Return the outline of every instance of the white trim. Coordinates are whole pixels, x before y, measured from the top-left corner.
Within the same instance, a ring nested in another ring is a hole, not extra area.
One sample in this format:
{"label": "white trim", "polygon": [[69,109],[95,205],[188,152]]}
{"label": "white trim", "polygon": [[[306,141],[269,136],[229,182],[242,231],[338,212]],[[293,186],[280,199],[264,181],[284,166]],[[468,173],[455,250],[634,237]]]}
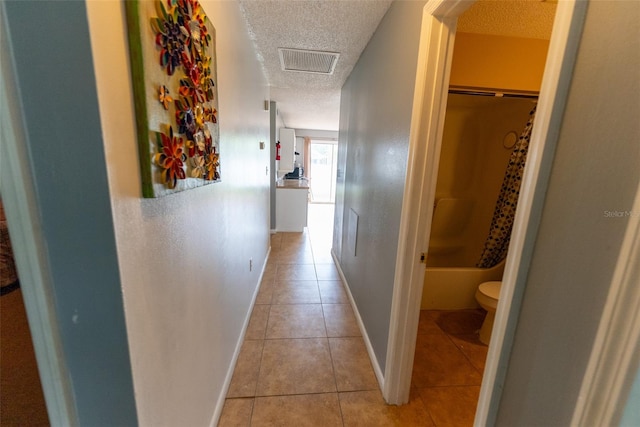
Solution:
{"label": "white trim", "polygon": [[[431,0],[425,7],[425,14],[435,14],[435,17],[425,17],[421,45],[410,140],[407,180],[404,194],[392,308],[386,371],[385,398],[390,403],[402,403],[407,400],[411,379],[411,367],[408,362],[413,358],[424,272],[420,272],[419,253],[427,251],[439,157],[452,50],[443,47],[454,38],[457,16],[474,2],[457,0]],[[587,2],[569,0],[559,3],[542,86],[522,188],[503,281],[503,285],[477,409],[475,426],[493,424],[497,409],[520,306],[524,283],[530,262],[552,161],[581,32]],[[423,63],[425,51],[429,58],[427,64]]]}
{"label": "white trim", "polygon": [[637,190],[634,205],[629,214],[629,221],[605,306],[592,352],[582,385],[572,421],[570,426],[599,425],[618,425],[628,399],[628,395],[635,377],[635,373],[640,365],[640,285],[640,210],[640,185]]}
{"label": "white trim", "polygon": [[4,206],[10,231],[14,256],[19,275],[24,302],[49,418],[50,425],[73,426],[78,425],[75,402],[63,353],[62,341],[59,332],[51,286],[50,274],[40,224],[26,146],[26,137],[20,112],[22,108],[16,86],[9,36],[3,28],[8,28],[3,1],[0,6],[0,112],[0,184]]}
{"label": "white trim", "polygon": [[407,174],[404,192],[394,283],[385,372],[387,379],[383,388],[383,395],[388,404],[403,404],[408,403],[424,276],[424,265],[420,263],[419,256],[429,238],[435,195],[435,189],[446,105],[455,31],[456,19],[446,19],[440,21],[430,14],[425,7],[419,47],[418,66],[411,124]]}
{"label": "white trim", "polygon": [[[431,15],[437,18],[447,18],[455,20],[475,2],[475,0],[432,0],[427,2],[424,8],[425,15]],[[455,33],[455,27],[451,32]]]}
{"label": "white trim", "polygon": [[246,334],[250,321],[258,294],[260,289],[271,251],[271,247],[270,245],[255,289],[250,303],[248,312],[245,317],[243,324],[241,333],[236,343],[232,359],[227,371],[221,392],[216,403],[210,424],[211,427],[217,426],[225,403],[228,392],[237,363],[241,349],[244,343]]}
{"label": "white trim", "polygon": [[331,254],[342,281],[343,285],[348,297],[364,341],[374,372],[380,388],[382,390],[384,382],[384,376],[374,352],[373,347],[369,338],[364,324],[357,308],[356,304],[345,276],[344,275],[337,257],[332,248]]}

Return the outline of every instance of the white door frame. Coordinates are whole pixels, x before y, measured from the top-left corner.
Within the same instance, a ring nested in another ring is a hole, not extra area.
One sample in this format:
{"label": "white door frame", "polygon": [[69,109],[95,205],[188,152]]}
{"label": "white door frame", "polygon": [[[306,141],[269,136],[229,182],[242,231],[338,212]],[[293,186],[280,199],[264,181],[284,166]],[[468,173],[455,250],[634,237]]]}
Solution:
{"label": "white door frame", "polygon": [[[420,255],[427,252],[431,225],[440,151],[457,19],[474,1],[465,0],[430,0],[424,10],[411,127],[407,177],[404,193],[394,286],[383,395],[388,403],[399,404],[408,402],[424,275],[424,265],[420,263]],[[475,425],[493,424],[499,400],[532,253],[539,223],[550,172],[588,1],[568,0],[558,3],[526,165],[503,280],[500,302],[498,306],[477,409]]]}

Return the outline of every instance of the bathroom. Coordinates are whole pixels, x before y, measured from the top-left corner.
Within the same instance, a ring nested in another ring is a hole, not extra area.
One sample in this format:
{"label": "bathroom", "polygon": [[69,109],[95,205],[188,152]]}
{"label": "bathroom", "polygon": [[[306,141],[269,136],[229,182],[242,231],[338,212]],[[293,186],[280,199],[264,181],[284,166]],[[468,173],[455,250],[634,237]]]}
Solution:
{"label": "bathroom", "polygon": [[[535,106],[542,81],[555,10],[555,6],[545,3],[535,5],[535,16],[504,20],[504,16],[517,17],[516,10],[509,10],[507,6],[478,2],[460,17],[456,35],[436,186],[436,190],[421,306],[421,310],[466,310],[479,308],[476,293],[481,283],[500,280],[504,269],[504,252],[491,263],[478,267],[490,231],[495,208],[514,147],[521,148],[519,142]],[[503,16],[498,21],[494,16]]]}
{"label": "bathroom", "polygon": [[[479,304],[477,295],[481,284],[501,281],[505,265],[504,253],[497,256],[498,261],[478,268],[490,232],[495,209],[511,156],[528,124],[540,90],[556,5],[550,2],[538,2],[526,5],[509,2],[488,2],[478,1],[459,18],[455,40],[443,134],[440,148],[434,205],[425,269],[425,274],[412,378],[412,386],[454,410],[457,425],[472,425],[483,376],[491,332],[492,316]],[[490,301],[497,306],[499,290]]]}
{"label": "bathroom", "polygon": [[466,403],[459,426],[472,423],[482,380],[499,292],[496,288],[492,298],[481,295],[480,288],[499,286],[505,263],[500,254],[483,268],[478,267],[492,223],[496,204],[511,157],[535,106],[536,96],[499,96],[449,90],[441,148],[433,216],[427,256],[412,380],[412,385],[425,393],[438,393],[439,401]]}
{"label": "bathroom", "polygon": [[501,280],[504,269],[504,252],[491,262],[483,264],[483,268],[478,268],[490,231],[494,214],[512,152],[522,149],[520,141],[535,106],[542,82],[556,6],[553,2],[540,2],[533,4],[502,3],[478,1],[460,16],[457,26],[451,68],[446,113],[439,156],[438,171],[421,306],[421,310],[470,310],[479,309],[476,293],[481,283]]}
{"label": "bathroom", "polygon": [[501,96],[491,96],[468,92],[450,91],[447,106],[430,239],[421,309],[426,310],[453,310],[478,308],[475,296],[479,283],[500,280],[504,269],[504,260],[489,268],[477,267],[487,239],[495,207],[511,154],[529,118],[529,114],[535,105],[536,97],[527,95]]}

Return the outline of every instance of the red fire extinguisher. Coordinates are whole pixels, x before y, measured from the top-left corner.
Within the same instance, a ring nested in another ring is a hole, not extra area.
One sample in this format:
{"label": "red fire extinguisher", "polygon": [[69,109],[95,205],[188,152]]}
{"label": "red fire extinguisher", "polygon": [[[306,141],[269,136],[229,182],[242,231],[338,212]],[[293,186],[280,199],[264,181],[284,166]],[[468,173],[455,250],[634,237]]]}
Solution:
{"label": "red fire extinguisher", "polygon": [[275,160],[280,160],[280,153],[281,145],[279,141],[276,144],[276,156]]}

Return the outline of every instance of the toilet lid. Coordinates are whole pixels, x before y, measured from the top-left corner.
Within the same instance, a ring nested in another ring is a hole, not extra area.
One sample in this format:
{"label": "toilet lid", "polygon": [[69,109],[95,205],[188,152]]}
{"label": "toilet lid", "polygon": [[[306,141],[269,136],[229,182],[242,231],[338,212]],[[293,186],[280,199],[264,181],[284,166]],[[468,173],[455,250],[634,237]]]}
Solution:
{"label": "toilet lid", "polygon": [[489,282],[485,282],[479,285],[479,289],[484,295],[496,299],[498,301],[501,287],[501,281],[491,281]]}

